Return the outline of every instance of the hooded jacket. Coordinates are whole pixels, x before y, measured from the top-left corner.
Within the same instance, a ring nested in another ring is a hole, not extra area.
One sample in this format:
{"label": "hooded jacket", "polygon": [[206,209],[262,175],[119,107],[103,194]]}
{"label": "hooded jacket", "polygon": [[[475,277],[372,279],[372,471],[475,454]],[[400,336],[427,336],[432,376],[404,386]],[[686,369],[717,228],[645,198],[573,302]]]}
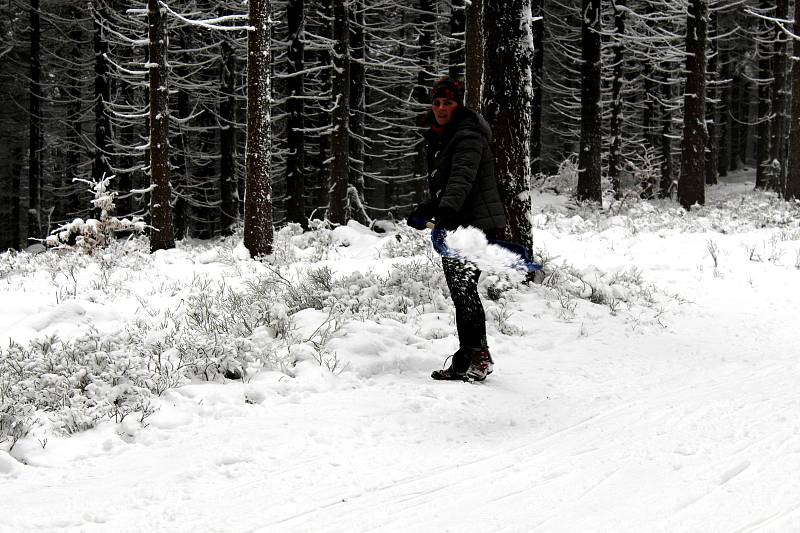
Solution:
{"label": "hooded jacket", "polygon": [[465,108],[460,108],[441,134],[431,129],[424,133],[427,144],[428,181],[437,228],[453,229],[459,226],[474,226],[486,231],[498,230],[506,226],[506,218],[495,177],[494,158],[490,145],[492,138],[491,129],[483,117]]}

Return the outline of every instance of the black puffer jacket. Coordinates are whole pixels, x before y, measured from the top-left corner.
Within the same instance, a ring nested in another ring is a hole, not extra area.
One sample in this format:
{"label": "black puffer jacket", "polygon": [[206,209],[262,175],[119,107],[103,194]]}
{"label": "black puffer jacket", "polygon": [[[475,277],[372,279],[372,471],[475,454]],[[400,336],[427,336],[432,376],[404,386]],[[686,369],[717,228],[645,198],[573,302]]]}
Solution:
{"label": "black puffer jacket", "polygon": [[437,227],[452,229],[459,226],[473,226],[490,232],[503,228],[506,224],[506,218],[495,178],[494,159],[490,146],[492,133],[488,124],[479,114],[461,107],[441,135],[429,129],[424,135],[427,141],[428,182],[432,199],[428,207],[436,215]]}

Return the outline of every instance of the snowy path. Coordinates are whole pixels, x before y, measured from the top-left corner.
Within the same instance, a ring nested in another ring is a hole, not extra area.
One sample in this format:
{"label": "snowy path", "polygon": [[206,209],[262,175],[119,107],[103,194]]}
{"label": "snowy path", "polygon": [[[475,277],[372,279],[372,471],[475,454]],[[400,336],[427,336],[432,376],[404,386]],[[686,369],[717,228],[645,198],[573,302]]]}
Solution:
{"label": "snowy path", "polygon": [[[497,343],[499,368],[486,384],[431,383],[422,372],[377,377],[364,384],[340,384],[324,393],[285,392],[254,406],[237,401],[231,386],[189,386],[170,395],[179,408],[184,403],[207,407],[179,409],[139,433],[135,444],[81,437],[74,458],[51,468],[25,468],[25,482],[2,496],[0,512],[11,519],[9,530],[162,531],[673,531],[788,531],[800,528],[800,396],[796,393],[800,364],[794,355],[792,333],[781,324],[760,323],[771,306],[790,303],[786,301],[753,302],[744,314],[736,302],[702,321],[688,312],[655,346],[647,336],[608,330],[556,344],[542,352],[513,351],[513,339]],[[720,337],[732,340],[728,346],[715,344]]]}
{"label": "snowy path", "polygon": [[[746,262],[742,240],[763,242],[768,236],[707,234],[639,235],[622,240],[610,232],[590,237],[543,233],[537,238],[578,265],[593,264],[609,269],[625,263],[640,265],[646,279],[689,300],[664,314],[665,327],[641,324],[583,301],[572,321],[560,320],[540,286],[524,290],[512,306],[514,323],[527,331],[521,336],[505,336],[489,325],[497,370],[484,384],[438,383],[427,378],[454,340],[404,342],[390,326],[360,325],[337,348],[346,357],[347,349],[387,335],[386,350],[408,350],[403,366],[366,376],[345,372],[337,378],[320,369],[290,380],[276,373],[261,375],[248,384],[192,385],[168,392],[148,427],[108,424],[71,438],[53,439],[44,450],[24,449],[30,466],[0,459],[0,531],[161,531],[358,532],[701,531],[800,531],[800,360],[797,347],[798,271],[790,265]],[[705,249],[709,237],[720,243],[720,269],[713,274]]]}

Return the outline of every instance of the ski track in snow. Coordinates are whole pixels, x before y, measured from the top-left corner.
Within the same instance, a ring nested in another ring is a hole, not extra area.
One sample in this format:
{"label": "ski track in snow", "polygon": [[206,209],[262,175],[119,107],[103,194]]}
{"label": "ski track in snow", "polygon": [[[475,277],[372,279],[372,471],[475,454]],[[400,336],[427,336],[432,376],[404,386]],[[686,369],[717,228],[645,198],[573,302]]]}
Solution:
{"label": "ski track in snow", "polygon": [[[514,321],[526,330],[525,336],[504,336],[490,320],[490,340],[497,367],[485,383],[436,383],[427,378],[454,340],[431,342],[424,356],[431,369],[407,368],[361,378],[347,371],[337,378],[301,374],[293,380],[265,374],[246,384],[197,384],[166,392],[149,428],[126,428],[110,423],[70,438],[52,438],[46,449],[22,448],[30,465],[0,461],[0,531],[182,531],[323,532],[742,531],[800,531],[800,364],[796,349],[797,270],[722,258],[720,272],[713,275],[703,254],[672,243],[682,238],[701,251],[709,235],[676,235],[616,241],[612,254],[605,239],[553,233],[547,242],[549,252],[602,267],[628,261],[641,266],[645,278],[689,299],[665,314],[666,327],[634,324],[583,301],[572,321],[560,320],[541,286],[523,290],[512,307]],[[739,236],[713,235],[733,255]],[[262,391],[265,399],[257,404],[244,403],[247,390]],[[661,264],[678,265],[663,273]]]}

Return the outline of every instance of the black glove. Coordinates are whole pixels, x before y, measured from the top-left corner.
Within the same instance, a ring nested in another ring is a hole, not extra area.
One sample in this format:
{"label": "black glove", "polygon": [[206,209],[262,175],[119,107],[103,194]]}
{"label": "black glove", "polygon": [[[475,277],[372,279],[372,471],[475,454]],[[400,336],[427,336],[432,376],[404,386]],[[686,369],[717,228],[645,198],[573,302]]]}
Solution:
{"label": "black glove", "polygon": [[457,212],[451,208],[445,207],[441,207],[436,211],[435,222],[436,229],[453,230],[459,227]]}
{"label": "black glove", "polygon": [[417,205],[408,217],[406,222],[410,227],[421,230],[426,229],[427,223],[433,216],[435,208],[435,204],[433,200],[430,200]]}

